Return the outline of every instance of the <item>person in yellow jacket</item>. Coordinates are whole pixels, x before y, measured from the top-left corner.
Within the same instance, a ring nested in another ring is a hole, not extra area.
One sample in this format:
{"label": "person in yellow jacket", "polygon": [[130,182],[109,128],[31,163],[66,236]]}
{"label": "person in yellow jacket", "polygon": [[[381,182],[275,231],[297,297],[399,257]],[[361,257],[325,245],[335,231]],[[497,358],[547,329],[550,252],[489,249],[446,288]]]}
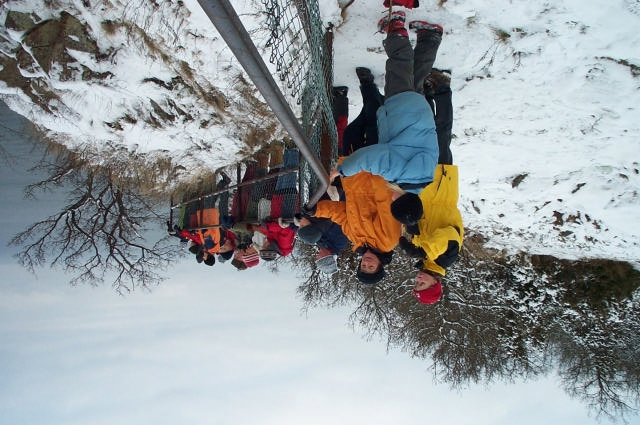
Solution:
{"label": "person in yellow jacket", "polygon": [[442,296],[442,286],[441,279],[445,274],[447,268],[457,260],[462,244],[464,236],[464,231],[461,214],[457,207],[458,193],[458,168],[454,165],[439,164],[436,168],[433,182],[424,188],[419,195],[406,193],[395,200],[391,207],[392,212],[395,217],[406,225],[409,232],[414,234],[410,242],[404,236],[399,243],[401,249],[410,256],[420,258],[418,265],[419,269],[414,286],[414,294],[421,303],[430,304],[437,302]]}
{"label": "person in yellow jacket", "polygon": [[[390,263],[393,250],[397,245],[401,235],[401,225],[391,214],[392,192],[388,187],[387,182],[380,176],[365,172],[360,172],[351,176],[342,178],[341,182],[345,197],[345,201],[320,200],[314,207],[305,210],[307,214],[317,217],[325,217],[340,225],[344,234],[353,244],[353,250],[362,256],[356,277],[363,283],[372,284],[379,282],[385,275],[384,266]],[[329,176],[332,180],[338,176],[335,171]]]}
{"label": "person in yellow jacket", "polygon": [[434,180],[417,194],[406,193],[394,200],[391,209],[395,218],[406,225],[407,231],[413,235],[410,241],[403,237],[399,243],[400,249],[412,256],[420,259],[417,265],[419,269],[415,282],[413,294],[421,303],[430,304],[437,302],[442,297],[442,279],[448,267],[456,261],[463,244],[464,232],[461,214],[457,206],[459,196],[458,181],[458,167],[453,162],[450,147],[453,117],[449,77],[438,70],[434,70],[429,81],[431,90],[425,90],[425,96],[434,112],[440,153],[434,176]]}

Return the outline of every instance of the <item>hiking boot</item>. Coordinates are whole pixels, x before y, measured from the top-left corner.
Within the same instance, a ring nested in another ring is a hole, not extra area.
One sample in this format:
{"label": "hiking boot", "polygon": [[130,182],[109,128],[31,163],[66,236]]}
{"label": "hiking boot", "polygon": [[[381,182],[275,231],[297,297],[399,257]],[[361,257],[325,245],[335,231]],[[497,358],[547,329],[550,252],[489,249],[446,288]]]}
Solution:
{"label": "hiking boot", "polygon": [[392,11],[390,19],[387,13],[383,18],[379,20],[378,25],[378,31],[383,32],[389,34],[394,33],[400,35],[404,37],[408,37],[408,34],[405,28],[406,13],[402,11]]}
{"label": "hiking boot", "polygon": [[[419,7],[419,1],[417,0],[391,0],[391,4],[394,5],[398,6],[402,6],[408,9],[411,9]],[[383,5],[383,6],[388,8],[389,6],[390,1],[388,0],[384,0]]]}
{"label": "hiking boot", "polygon": [[357,67],[355,70],[361,85],[374,82],[374,77],[370,69],[365,67]]}
{"label": "hiking boot", "polygon": [[444,34],[443,33],[443,27],[436,24],[432,24],[428,22],[419,20],[409,22],[409,28],[419,34],[426,31],[432,31],[436,32],[440,35]]}
{"label": "hiking boot", "polygon": [[334,86],[332,89],[332,93],[333,97],[346,97],[348,92],[348,87],[346,86]]}
{"label": "hiking boot", "polygon": [[425,79],[424,86],[424,92],[432,95],[437,92],[442,91],[443,88],[449,88],[450,86],[451,74],[449,70],[440,70],[433,67],[430,75]]}

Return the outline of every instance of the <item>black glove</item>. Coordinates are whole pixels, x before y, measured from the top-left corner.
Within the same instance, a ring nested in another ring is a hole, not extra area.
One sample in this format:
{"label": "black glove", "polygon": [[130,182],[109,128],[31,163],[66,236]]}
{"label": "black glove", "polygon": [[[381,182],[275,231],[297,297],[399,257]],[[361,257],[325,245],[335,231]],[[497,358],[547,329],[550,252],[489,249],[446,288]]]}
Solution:
{"label": "black glove", "polygon": [[408,239],[403,236],[399,241],[399,246],[402,252],[407,255],[413,258],[426,258],[426,254],[424,250],[420,247],[413,245]]}
{"label": "black glove", "polygon": [[302,213],[307,216],[312,217],[315,215],[317,209],[317,205],[315,204],[311,206],[310,206],[307,204],[302,207]]}

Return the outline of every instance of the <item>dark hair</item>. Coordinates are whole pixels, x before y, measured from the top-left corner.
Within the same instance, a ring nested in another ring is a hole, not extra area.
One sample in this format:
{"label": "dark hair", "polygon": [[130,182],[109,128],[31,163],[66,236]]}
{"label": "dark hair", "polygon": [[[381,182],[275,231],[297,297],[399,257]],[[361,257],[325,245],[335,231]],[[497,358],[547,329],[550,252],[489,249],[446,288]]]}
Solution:
{"label": "dark hair", "polygon": [[208,266],[213,266],[215,263],[215,256],[211,254],[210,253],[206,259],[204,259],[204,264],[206,264]]}
{"label": "dark hair", "polygon": [[226,261],[227,260],[231,259],[232,255],[233,257],[234,251],[232,250],[229,251],[221,253],[219,253],[219,256]]}
{"label": "dark hair", "polygon": [[246,270],[247,268],[246,264],[241,260],[236,259],[234,258],[230,263],[240,271],[242,270]]}
{"label": "dark hair", "polygon": [[359,267],[356,275],[359,281],[364,284],[370,285],[375,284],[382,280],[386,274],[384,267],[381,263],[377,270],[373,273],[367,273],[363,271]]}

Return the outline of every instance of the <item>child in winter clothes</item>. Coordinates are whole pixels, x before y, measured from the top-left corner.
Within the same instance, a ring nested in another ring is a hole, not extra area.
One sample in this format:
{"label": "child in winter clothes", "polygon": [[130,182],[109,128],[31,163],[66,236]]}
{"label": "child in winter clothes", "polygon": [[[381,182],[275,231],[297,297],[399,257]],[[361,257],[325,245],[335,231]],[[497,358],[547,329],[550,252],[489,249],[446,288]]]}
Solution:
{"label": "child in winter clothes", "polygon": [[447,268],[457,260],[463,242],[464,232],[461,214],[457,206],[458,198],[458,169],[452,162],[450,147],[453,116],[452,112],[451,91],[447,77],[440,71],[434,69],[427,85],[426,98],[434,111],[440,152],[433,182],[423,189],[418,195],[407,193],[397,198],[391,206],[393,216],[405,224],[409,232],[413,234],[411,241],[401,237],[399,245],[404,252],[419,260],[416,266],[419,270],[415,280],[414,295],[421,303],[430,304],[437,302],[442,296],[442,280]]}
{"label": "child in winter clothes", "polygon": [[346,201],[340,201],[320,200],[316,206],[305,209],[306,214],[317,217],[325,217],[340,225],[344,234],[353,244],[353,250],[359,253],[362,257],[357,273],[357,277],[362,283],[371,284],[379,282],[385,275],[384,266],[391,261],[392,251],[396,246],[401,235],[401,225],[391,214],[390,206],[392,201],[392,192],[387,188],[387,183],[382,177],[366,172],[360,172],[352,176],[341,179]]}

